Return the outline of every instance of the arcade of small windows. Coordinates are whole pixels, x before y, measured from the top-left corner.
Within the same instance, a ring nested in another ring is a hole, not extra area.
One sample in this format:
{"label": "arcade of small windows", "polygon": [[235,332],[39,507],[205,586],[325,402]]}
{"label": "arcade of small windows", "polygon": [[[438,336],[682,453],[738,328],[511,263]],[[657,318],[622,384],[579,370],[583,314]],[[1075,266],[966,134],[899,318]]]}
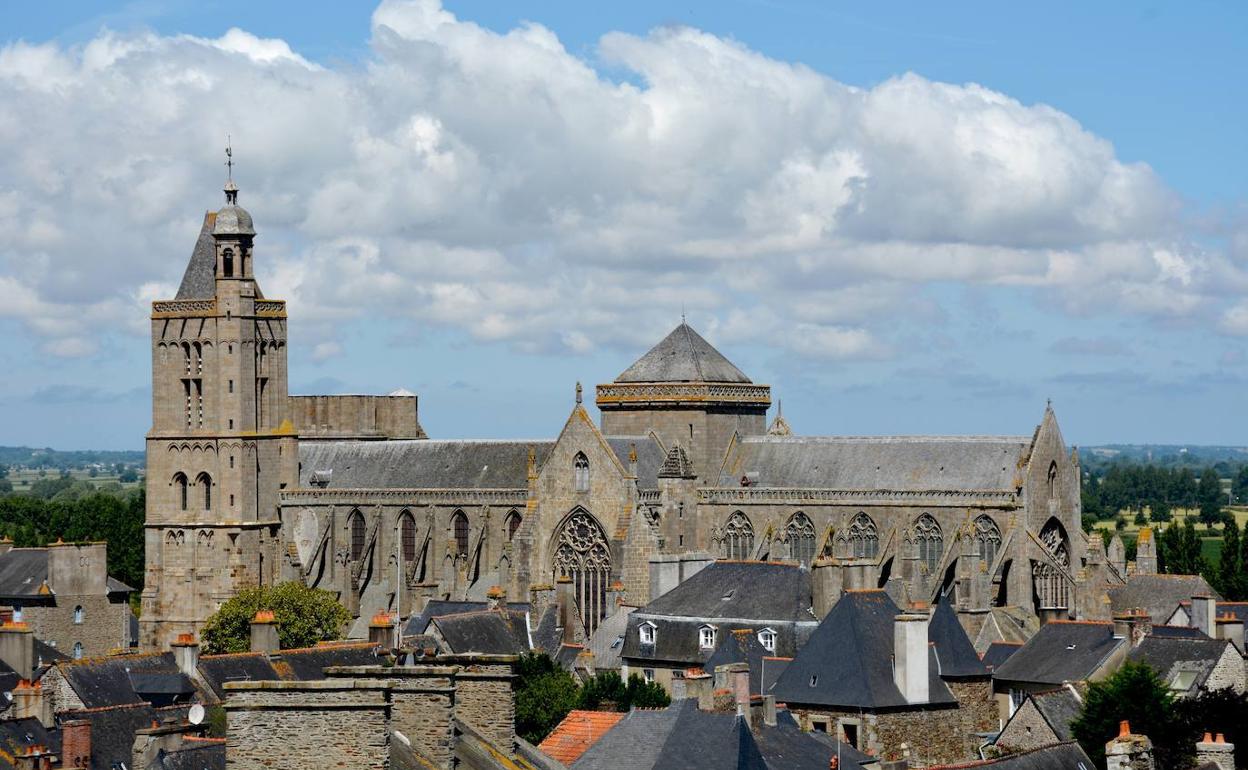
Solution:
{"label": "arcade of small windows", "polygon": [[741,511],[735,511],[729,518],[724,530],[723,541],[723,552],[728,559],[739,560],[747,560],[752,558],[754,547],[754,529],[748,517]]}
{"label": "arcade of small windows", "polygon": [[879,537],[877,528],[874,522],[867,514],[860,512],[852,520],[849,528],[848,539],[852,558],[864,558],[873,559],[878,557],[879,547]]}
{"label": "arcade of small windows", "polygon": [[582,453],[578,452],[574,458],[574,483],[576,492],[587,492],[590,486],[589,481],[590,466],[587,457]]}
{"label": "arcade of small windows", "polygon": [[797,512],[790,518],[785,531],[789,549],[789,557],[794,560],[807,565],[813,562],[816,544],[815,530],[812,521],[803,512]]}
{"label": "arcade of small windows", "polygon": [[935,572],[939,567],[943,551],[943,535],[937,521],[929,514],[924,514],[916,520],[914,527],[914,537],[918,552],[919,561],[926,567],[928,574]]}

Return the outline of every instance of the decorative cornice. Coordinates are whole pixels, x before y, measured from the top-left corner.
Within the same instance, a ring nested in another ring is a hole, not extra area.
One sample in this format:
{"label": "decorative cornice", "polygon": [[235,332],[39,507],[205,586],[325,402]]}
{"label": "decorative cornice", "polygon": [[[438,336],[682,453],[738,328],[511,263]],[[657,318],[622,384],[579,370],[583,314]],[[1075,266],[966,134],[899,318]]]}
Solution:
{"label": "decorative cornice", "polygon": [[254,304],[256,317],[269,317],[286,318],[286,303],[282,300],[256,300]]}
{"label": "decorative cornice", "polygon": [[599,407],[629,404],[659,403],[666,404],[685,404],[728,403],[766,407],[770,405],[770,387],[766,385],[727,383],[644,383],[621,383],[601,384],[596,387],[596,402]]}
{"label": "decorative cornice", "polygon": [[1018,496],[1012,492],[1003,490],[969,491],[906,491],[884,490],[852,490],[762,487],[699,488],[698,493],[699,503],[705,504],[832,503],[850,503],[863,506],[906,505],[922,505],[995,508],[1016,508],[1022,506]]}
{"label": "decorative cornice", "polygon": [[156,301],[152,303],[152,318],[163,318],[189,316],[215,315],[217,311],[216,299],[196,299],[189,300]]}

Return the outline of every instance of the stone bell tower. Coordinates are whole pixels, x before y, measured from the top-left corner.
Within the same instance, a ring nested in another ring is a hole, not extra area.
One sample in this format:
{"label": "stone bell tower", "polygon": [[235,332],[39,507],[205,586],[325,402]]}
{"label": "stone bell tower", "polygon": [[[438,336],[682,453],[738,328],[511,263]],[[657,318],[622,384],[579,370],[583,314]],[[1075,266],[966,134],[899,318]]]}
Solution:
{"label": "stone bell tower", "polygon": [[181,633],[198,634],[206,618],[241,589],[274,582],[279,536],[278,491],[298,481],[297,438],[290,419],[287,379],[287,321],[284,301],[264,299],[252,273],[254,229],[250,213],[237,205],[238,189],[230,179],[225,186],[226,206],[207,215],[175,300],[154,302],[151,315],[153,426],[147,436],[146,577],[142,595],[141,646],[163,649]]}

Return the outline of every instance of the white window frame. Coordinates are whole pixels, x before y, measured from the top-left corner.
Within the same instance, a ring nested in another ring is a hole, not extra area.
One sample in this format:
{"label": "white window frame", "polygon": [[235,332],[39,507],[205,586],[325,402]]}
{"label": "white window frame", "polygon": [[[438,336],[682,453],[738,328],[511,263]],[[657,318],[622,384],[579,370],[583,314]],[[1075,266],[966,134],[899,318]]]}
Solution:
{"label": "white window frame", "polygon": [[776,644],[777,636],[776,631],[769,627],[763,629],[758,632],[758,641],[763,648],[770,653],[774,653]]}
{"label": "white window frame", "polygon": [[715,627],[709,624],[699,627],[699,648],[702,650],[714,649],[717,637],[717,631]]}
{"label": "white window frame", "polygon": [[80,605],[75,607],[73,614],[73,623],[76,625],[81,625],[84,623],[85,615],[85,609]]}
{"label": "white window frame", "polygon": [[651,622],[644,622],[638,627],[639,638],[639,642],[643,644],[655,644],[657,641],[657,626]]}

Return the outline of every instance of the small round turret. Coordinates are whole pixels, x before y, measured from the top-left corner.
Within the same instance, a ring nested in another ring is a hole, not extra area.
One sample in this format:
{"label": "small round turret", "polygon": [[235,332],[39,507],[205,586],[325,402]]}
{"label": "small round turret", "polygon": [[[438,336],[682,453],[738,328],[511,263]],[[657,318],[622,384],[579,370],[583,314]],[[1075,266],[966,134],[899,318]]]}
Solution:
{"label": "small round turret", "polygon": [[213,236],[236,236],[241,235],[254,236],[255,232],[251,215],[244,209],[237,205],[238,187],[230,180],[224,187],[227,205],[217,212],[213,229]]}

